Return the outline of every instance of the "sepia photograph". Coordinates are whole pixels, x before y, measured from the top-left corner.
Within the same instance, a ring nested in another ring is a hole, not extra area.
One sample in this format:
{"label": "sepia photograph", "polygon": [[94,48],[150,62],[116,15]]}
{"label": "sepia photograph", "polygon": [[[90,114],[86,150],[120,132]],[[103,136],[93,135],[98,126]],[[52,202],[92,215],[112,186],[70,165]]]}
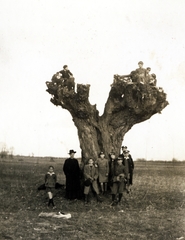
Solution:
{"label": "sepia photograph", "polygon": [[70,0],[66,1],[62,0],[0,0],[0,122],[0,240],[10,239],[15,240],[176,240],[185,240],[185,116],[184,112],[185,94],[185,1],[181,0],[172,1],[146,0]]}

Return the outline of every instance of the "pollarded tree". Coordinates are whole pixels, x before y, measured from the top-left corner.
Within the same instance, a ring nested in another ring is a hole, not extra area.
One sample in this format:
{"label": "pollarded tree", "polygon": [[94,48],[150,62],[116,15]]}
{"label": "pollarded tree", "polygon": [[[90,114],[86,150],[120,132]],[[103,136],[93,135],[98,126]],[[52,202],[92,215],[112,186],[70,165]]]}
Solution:
{"label": "pollarded tree", "polygon": [[99,152],[104,151],[107,158],[112,149],[118,156],[124,136],[131,128],[135,124],[142,122],[148,119],[153,115],[162,111],[168,104],[166,99],[166,95],[162,89],[148,84],[143,84],[136,82],[132,82],[126,81],[119,76],[114,76],[114,80],[110,90],[108,98],[104,108],[104,113],[100,116],[98,110],[96,109],[96,105],[91,105],[89,101],[89,95],[90,85],[77,84],[76,92],[73,88],[69,88],[62,78],[58,79],[57,73],[52,78],[50,82],[46,82],[47,90],[52,96],[51,101],[54,105],[59,106],[69,111],[72,117],[74,123],[78,130],[78,135],[82,152],[82,158],[84,162],[90,157],[96,159]]}

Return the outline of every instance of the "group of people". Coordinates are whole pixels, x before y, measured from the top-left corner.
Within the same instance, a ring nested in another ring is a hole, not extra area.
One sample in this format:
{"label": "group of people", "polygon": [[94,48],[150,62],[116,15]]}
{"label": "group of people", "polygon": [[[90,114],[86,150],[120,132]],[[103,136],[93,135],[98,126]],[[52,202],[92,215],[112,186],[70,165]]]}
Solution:
{"label": "group of people", "polygon": [[[89,194],[91,189],[95,195],[98,202],[102,202],[102,195],[106,194],[109,190],[111,191],[112,199],[111,205],[113,206],[118,204],[121,200],[124,192],[131,193],[131,186],[133,183],[133,177],[134,163],[132,157],[129,152],[126,146],[122,146],[122,152],[117,158],[114,152],[111,152],[109,155],[110,159],[105,158],[104,152],[100,152],[99,157],[96,159],[89,158],[86,164],[81,168],[78,161],[74,156],[77,151],[71,150],[69,152],[70,157],[65,160],[63,167],[63,171],[66,177],[65,194],[66,199],[73,200],[80,199],[84,199],[86,205],[89,201]],[[54,167],[50,166],[48,171],[45,177],[45,184],[46,190],[48,194],[49,199],[48,206],[52,205],[54,209],[55,207],[53,200],[53,191],[57,182],[57,177],[54,171]]]}
{"label": "group of people", "polygon": [[139,61],[138,64],[138,68],[130,73],[131,74],[125,75],[115,75],[117,76],[124,81],[129,83],[136,82],[134,83],[148,84],[152,86],[156,86],[157,81],[156,76],[154,73],[150,74],[151,70],[151,67],[143,68],[144,63],[141,61]]}

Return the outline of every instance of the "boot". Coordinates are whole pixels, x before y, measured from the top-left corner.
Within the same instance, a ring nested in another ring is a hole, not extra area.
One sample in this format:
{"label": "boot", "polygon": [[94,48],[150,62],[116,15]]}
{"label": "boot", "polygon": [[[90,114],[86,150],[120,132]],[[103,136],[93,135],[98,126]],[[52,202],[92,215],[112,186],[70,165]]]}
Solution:
{"label": "boot", "polygon": [[88,196],[89,195],[85,194],[85,204],[89,203],[88,202]]}
{"label": "boot", "polygon": [[121,192],[119,195],[119,203],[121,201],[123,194]]}
{"label": "boot", "polygon": [[49,199],[48,206],[49,208],[51,201],[51,199]]}
{"label": "boot", "polygon": [[104,188],[105,190],[103,191],[107,192],[107,183],[105,183]]}
{"label": "boot", "polygon": [[101,184],[101,192],[103,196],[104,194],[104,186],[102,182]]}
{"label": "boot", "polygon": [[117,205],[117,201],[115,199],[116,195],[114,194],[112,194],[112,201],[111,206],[116,206]]}
{"label": "boot", "polygon": [[98,193],[96,197],[97,198],[97,202],[103,202]]}
{"label": "boot", "polygon": [[115,194],[112,194],[112,202],[116,201],[115,200]]}
{"label": "boot", "polygon": [[53,200],[53,199],[52,197],[51,202],[52,206],[55,207]]}

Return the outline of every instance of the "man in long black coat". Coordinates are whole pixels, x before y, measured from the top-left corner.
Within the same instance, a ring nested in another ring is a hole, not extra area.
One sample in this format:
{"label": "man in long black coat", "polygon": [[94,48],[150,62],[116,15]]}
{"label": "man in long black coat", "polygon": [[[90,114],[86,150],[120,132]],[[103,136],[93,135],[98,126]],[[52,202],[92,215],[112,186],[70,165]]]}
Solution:
{"label": "man in long black coat", "polygon": [[78,160],[74,158],[74,154],[77,153],[73,150],[70,150],[69,152],[70,158],[66,159],[63,166],[63,170],[66,177],[66,198],[70,200],[79,199],[80,197],[80,169],[79,165]]}

